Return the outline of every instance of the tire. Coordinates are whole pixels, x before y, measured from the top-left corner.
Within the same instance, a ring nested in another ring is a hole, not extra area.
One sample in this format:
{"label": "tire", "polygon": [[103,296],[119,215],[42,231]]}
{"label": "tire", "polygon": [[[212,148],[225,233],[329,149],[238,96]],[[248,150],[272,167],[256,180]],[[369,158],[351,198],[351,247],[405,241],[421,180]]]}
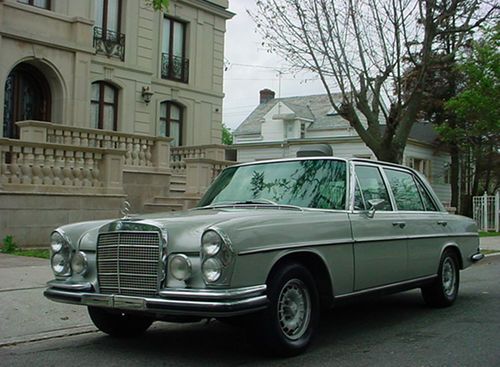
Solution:
{"label": "tire", "polygon": [[89,306],[88,308],[89,316],[96,327],[101,331],[113,337],[134,337],[143,334],[149,327],[153,321],[152,319],[134,315],[127,314],[119,311],[111,311],[102,308]]}
{"label": "tire", "polygon": [[440,308],[451,306],[455,301],[458,295],[460,275],[459,272],[459,264],[456,253],[450,250],[445,250],[441,258],[439,267],[437,277],[432,284],[421,289],[422,295],[427,305]]}
{"label": "tire", "polygon": [[319,319],[319,299],[314,280],[309,271],[303,266],[297,263],[285,263],[273,272],[268,281],[268,296],[270,303],[268,308],[255,315],[253,330],[255,339],[266,351],[279,356],[295,356],[306,350],[311,341]]}

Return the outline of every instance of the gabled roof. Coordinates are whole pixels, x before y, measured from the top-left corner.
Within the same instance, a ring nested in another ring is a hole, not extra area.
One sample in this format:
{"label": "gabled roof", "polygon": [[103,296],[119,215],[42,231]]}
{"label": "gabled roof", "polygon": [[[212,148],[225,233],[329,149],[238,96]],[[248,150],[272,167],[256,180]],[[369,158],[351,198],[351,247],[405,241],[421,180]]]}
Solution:
{"label": "gabled roof", "polygon": [[[348,122],[337,115],[328,115],[332,108],[327,94],[315,95],[294,97],[278,98],[272,99],[265,103],[258,105],[255,109],[234,131],[234,135],[260,134],[261,130],[261,124],[264,117],[274,106],[280,102],[284,104],[294,112],[298,118],[309,120],[313,120],[313,124],[308,128],[309,130],[320,129],[326,129],[344,127],[348,127]],[[334,98],[340,102],[341,95],[334,95]]]}
{"label": "gabled roof", "polygon": [[[314,121],[307,129],[308,131],[347,128],[351,125],[339,115],[334,113],[328,95],[326,94],[316,95],[280,98],[272,99],[257,106],[251,113],[235,130],[233,134],[236,136],[261,134],[261,125],[265,115],[277,104],[281,102],[289,108],[295,113],[297,118]],[[409,135],[410,139],[430,144],[436,144],[438,139],[438,135],[431,124],[427,122],[418,122],[413,125]],[[341,102],[341,94],[333,94],[333,100],[339,103]],[[380,129],[384,130],[386,126],[382,125]]]}

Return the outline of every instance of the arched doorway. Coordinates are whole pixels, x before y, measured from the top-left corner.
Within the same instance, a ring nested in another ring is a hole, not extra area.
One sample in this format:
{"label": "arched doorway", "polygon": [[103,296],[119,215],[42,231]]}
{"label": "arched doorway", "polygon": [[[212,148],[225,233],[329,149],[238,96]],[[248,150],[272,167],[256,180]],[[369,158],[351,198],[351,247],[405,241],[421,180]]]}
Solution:
{"label": "arched doorway", "polygon": [[5,85],[4,110],[3,137],[15,139],[19,139],[19,130],[15,122],[25,120],[29,120],[50,121],[51,103],[51,94],[49,85],[44,75],[35,67],[27,63],[21,63],[14,68],[8,76]]}

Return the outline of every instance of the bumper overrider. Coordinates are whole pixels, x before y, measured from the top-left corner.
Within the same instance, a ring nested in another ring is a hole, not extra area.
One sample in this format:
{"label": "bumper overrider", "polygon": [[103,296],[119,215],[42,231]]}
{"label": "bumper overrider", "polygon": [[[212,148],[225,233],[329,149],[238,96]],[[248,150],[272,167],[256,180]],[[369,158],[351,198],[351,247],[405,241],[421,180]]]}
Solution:
{"label": "bumper overrider", "polygon": [[53,301],[90,306],[113,308],[121,310],[142,311],[149,313],[171,315],[188,315],[204,317],[215,317],[234,316],[258,311],[267,307],[268,301],[266,294],[266,285],[261,285],[223,290],[171,288],[160,290],[157,297],[140,297],[110,294],[104,294],[96,293],[91,283],[71,283],[54,280],[47,283],[48,287],[44,292],[44,296]]}

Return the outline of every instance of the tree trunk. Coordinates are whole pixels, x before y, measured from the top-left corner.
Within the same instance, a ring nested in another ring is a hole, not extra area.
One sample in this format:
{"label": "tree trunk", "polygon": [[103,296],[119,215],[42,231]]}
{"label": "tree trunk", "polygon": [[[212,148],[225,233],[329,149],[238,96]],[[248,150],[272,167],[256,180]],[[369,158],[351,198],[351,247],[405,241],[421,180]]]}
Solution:
{"label": "tree trunk", "polygon": [[451,158],[450,173],[451,197],[451,206],[457,208],[457,212],[459,208],[459,194],[460,186],[459,182],[460,168],[460,155],[458,146],[454,142],[450,146],[450,154]]}

